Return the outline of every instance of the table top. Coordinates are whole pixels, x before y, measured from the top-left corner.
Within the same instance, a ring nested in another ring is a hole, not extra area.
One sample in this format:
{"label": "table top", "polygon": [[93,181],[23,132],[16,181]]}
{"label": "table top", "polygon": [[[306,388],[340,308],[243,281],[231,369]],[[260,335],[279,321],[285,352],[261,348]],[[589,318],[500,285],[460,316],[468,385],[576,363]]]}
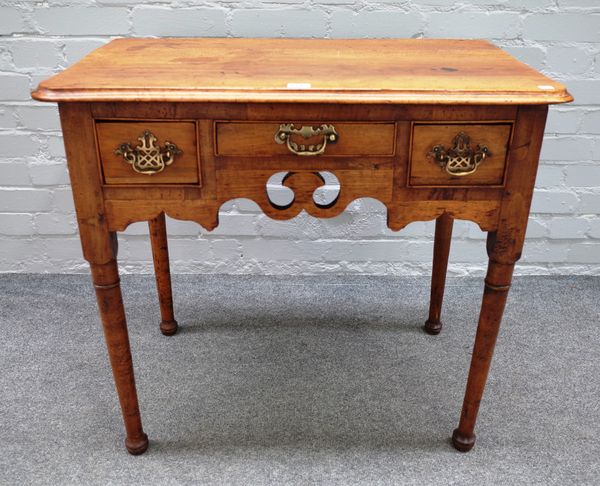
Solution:
{"label": "table top", "polygon": [[481,40],[398,39],[288,39],[178,38],[148,39],[115,39],[71,67],[40,84],[32,97],[42,101],[183,101],[261,102],[377,103],[472,104],[545,104],[567,102],[573,100],[565,87],[515,59],[489,42]]}

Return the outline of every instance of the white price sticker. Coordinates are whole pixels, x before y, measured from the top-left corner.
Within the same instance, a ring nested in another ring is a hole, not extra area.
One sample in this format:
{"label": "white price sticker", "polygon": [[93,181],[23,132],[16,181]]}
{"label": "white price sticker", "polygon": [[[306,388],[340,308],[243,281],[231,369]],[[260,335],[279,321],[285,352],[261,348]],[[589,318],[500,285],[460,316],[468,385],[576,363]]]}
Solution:
{"label": "white price sticker", "polygon": [[288,89],[311,89],[311,83],[288,83],[287,86]]}

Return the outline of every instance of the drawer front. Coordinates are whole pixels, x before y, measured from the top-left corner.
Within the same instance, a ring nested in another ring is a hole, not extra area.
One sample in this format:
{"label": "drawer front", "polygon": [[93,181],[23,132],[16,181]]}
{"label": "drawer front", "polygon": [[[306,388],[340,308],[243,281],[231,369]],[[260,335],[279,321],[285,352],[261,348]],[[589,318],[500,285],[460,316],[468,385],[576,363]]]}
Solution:
{"label": "drawer front", "polygon": [[105,184],[196,184],[200,183],[196,128],[195,122],[125,122],[97,121],[96,125],[99,153]]}
{"label": "drawer front", "polygon": [[512,123],[466,124],[439,124],[413,123],[409,185],[414,186],[461,186],[484,185],[503,185],[505,168],[512,127]]}
{"label": "drawer front", "polygon": [[240,156],[255,157],[297,155],[318,155],[324,157],[347,156],[394,156],[395,136],[395,124],[390,122],[385,123],[371,122],[301,122],[294,123],[265,122],[215,122],[215,156]]}

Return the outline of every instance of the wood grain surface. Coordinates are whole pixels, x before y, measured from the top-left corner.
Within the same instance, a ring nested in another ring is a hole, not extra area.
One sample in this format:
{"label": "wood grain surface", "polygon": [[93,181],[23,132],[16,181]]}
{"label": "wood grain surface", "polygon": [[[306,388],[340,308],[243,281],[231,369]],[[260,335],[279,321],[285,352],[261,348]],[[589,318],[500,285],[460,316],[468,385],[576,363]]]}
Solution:
{"label": "wood grain surface", "polygon": [[45,101],[210,101],[233,102],[247,101],[353,103],[516,104],[537,104],[560,103],[572,100],[564,86],[539,73],[488,42],[483,40],[395,39],[326,40],[322,39],[117,39],[98,49],[67,70],[41,83],[32,97]]}

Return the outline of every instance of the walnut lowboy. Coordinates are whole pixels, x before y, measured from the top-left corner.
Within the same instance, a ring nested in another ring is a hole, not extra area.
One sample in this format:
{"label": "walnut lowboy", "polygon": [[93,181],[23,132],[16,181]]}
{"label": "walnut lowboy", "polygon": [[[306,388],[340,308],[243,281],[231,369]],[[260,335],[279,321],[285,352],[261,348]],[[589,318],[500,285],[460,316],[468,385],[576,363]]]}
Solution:
{"label": "walnut lowboy", "polygon": [[[161,332],[172,336],[178,328],[173,311],[165,216],[195,221],[209,231],[217,226],[219,209],[228,199],[245,198],[255,201],[269,217],[288,220],[303,211],[320,218],[336,217],[356,198],[370,197],[381,201],[387,208],[389,228],[399,230],[412,221],[436,219],[431,301],[425,330],[432,335],[441,332],[441,309],[453,220],[458,218],[476,222],[488,235],[489,267],[460,422],[452,437],[455,448],[467,452],[475,443],[474,428],[513,271],[522,250],[548,105],[572,100],[566,89],[484,41],[406,40],[158,39],[119,39],[107,44],[64,72],[41,83],[32,96],[40,101],[58,101],[84,257],[89,261],[126,430],[126,449],[134,455],[145,451],[149,442],[142,428],[118,275],[116,233],[136,221],[149,221],[161,313]],[[292,200],[284,204],[270,199],[266,182],[280,171],[285,173],[282,184],[294,191]],[[323,203],[314,194],[325,183],[321,173],[330,172],[339,180],[339,192],[333,200]],[[282,54],[297,62],[280,64]]]}

